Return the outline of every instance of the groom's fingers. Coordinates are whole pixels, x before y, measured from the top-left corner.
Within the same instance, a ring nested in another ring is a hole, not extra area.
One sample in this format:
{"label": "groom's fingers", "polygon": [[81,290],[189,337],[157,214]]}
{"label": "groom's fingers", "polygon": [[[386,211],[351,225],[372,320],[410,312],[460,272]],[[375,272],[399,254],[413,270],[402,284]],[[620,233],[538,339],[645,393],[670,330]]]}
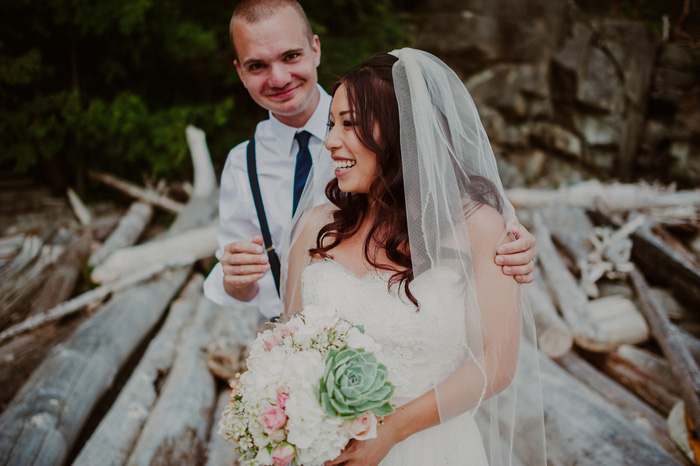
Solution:
{"label": "groom's fingers", "polygon": [[237,288],[248,286],[261,279],[270,268],[268,256],[263,252],[262,237],[256,237],[250,242],[236,242],[226,245],[224,249],[224,253],[220,259],[224,275],[224,280],[227,285]]}

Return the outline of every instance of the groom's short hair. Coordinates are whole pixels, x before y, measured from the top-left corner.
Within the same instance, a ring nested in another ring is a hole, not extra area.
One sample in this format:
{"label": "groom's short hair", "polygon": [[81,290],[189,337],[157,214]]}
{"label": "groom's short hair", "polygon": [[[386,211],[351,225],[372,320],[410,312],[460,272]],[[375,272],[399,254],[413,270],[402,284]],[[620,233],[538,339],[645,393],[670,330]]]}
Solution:
{"label": "groom's short hair", "polygon": [[237,58],[237,54],[233,33],[234,25],[241,22],[248,23],[256,23],[272,17],[281,9],[288,7],[293,9],[298,15],[301,21],[304,33],[312,44],[314,35],[306,15],[301,5],[295,0],[242,0],[236,7],[231,18],[229,31],[234,50]]}

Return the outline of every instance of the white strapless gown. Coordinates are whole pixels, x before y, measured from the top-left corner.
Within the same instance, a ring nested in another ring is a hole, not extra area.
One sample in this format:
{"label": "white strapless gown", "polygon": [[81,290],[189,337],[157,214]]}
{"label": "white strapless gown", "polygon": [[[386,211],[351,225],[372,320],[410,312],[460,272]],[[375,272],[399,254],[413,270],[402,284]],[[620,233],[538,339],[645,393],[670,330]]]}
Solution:
{"label": "white strapless gown", "polygon": [[[463,286],[454,272],[440,268],[432,269],[412,281],[410,289],[422,307],[418,313],[410,301],[387,289],[387,275],[376,273],[358,277],[333,260],[326,259],[307,266],[302,275],[302,299],[304,305],[321,305],[337,309],[339,316],[359,325],[383,347],[377,355],[378,359],[388,367],[390,381],[396,386],[392,403],[399,406],[431,390],[465,361],[465,351],[462,345],[457,344],[464,329],[464,319],[445,318],[445,309],[454,309],[463,306]],[[447,422],[415,434],[394,446],[380,466],[479,466],[488,464],[478,429],[470,413],[466,413]]]}

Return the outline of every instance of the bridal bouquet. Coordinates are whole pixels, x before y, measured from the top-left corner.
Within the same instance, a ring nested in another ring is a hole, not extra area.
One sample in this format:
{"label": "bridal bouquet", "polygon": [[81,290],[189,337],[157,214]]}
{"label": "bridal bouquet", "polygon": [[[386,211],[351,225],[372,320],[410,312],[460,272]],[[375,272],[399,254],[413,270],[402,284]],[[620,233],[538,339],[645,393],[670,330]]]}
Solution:
{"label": "bridal bouquet", "polygon": [[379,350],[378,344],[359,327],[335,316],[334,311],[316,306],[307,306],[300,314],[260,334],[253,343],[247,363],[248,368],[232,386],[231,400],[223,412],[218,431],[223,437],[237,442],[242,464],[256,466],[315,465],[337,457],[350,439],[364,440],[376,437],[377,419],[394,412],[389,400],[395,389],[387,379],[387,367],[377,362],[374,352]]}

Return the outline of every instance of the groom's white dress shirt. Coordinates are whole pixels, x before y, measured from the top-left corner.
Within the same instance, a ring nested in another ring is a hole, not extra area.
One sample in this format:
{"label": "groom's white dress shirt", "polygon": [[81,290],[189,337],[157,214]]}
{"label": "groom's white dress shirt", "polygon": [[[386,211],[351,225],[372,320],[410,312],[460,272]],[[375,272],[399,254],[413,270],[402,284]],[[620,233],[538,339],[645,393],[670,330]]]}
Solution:
{"label": "groom's white dress shirt", "polygon": [[[279,256],[283,255],[280,246],[291,225],[292,215],[293,189],[298,144],[294,138],[296,133],[305,130],[311,133],[309,147],[315,167],[332,167],[330,163],[316,163],[323,157],[331,157],[323,145],[326,133],[331,98],[319,85],[320,98],[316,110],[303,128],[296,128],[285,125],[270,114],[269,119],[258,123],[255,133],[257,169],[261,193],[272,240]],[[250,241],[256,235],[262,235],[249,182],[246,157],[248,140],[233,148],[228,156],[222,173],[219,204],[219,219],[217,259],[221,258],[225,245],[237,241]],[[265,317],[270,318],[280,315],[281,305],[272,274],[269,270],[259,282],[259,292],[251,302],[242,302],[229,295],[223,287],[223,269],[218,262],[204,282],[204,293],[210,300],[225,306],[248,304],[256,306]],[[321,194],[332,175],[328,168],[321,170],[316,168],[313,173]]]}

